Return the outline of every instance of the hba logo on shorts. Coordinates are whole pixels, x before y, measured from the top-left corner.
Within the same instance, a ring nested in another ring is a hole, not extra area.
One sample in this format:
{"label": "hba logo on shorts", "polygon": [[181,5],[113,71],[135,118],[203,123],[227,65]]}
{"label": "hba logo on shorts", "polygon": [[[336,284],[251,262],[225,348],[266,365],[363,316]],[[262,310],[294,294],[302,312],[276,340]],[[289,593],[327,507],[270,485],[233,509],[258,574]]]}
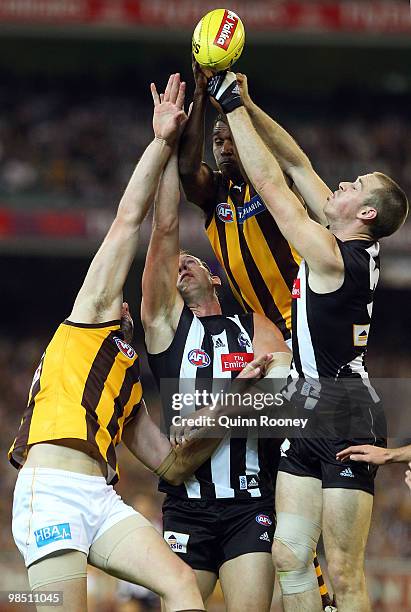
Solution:
{"label": "hba logo on shorts", "polygon": [[268,515],[262,514],[260,514],[256,516],[256,520],[259,524],[264,526],[267,527],[272,525],[272,522]]}
{"label": "hba logo on shorts", "polygon": [[243,223],[248,219],[266,210],[266,207],[263,201],[258,194],[249,201],[244,203],[242,207],[238,207],[237,211],[238,219],[238,223]]}
{"label": "hba logo on shorts", "polygon": [[231,208],[230,204],[225,202],[226,203],[219,203],[216,207],[216,213],[218,217],[221,221],[225,223],[229,223],[233,221],[234,219],[233,212]]}
{"label": "hba logo on shorts", "polygon": [[185,534],[174,531],[164,531],[164,538],[174,552],[181,553],[187,553],[187,546],[189,538],[189,534]]}
{"label": "hba logo on shorts", "polygon": [[206,352],[201,349],[194,349],[189,352],[188,357],[189,362],[193,365],[199,368],[207,367],[210,364],[211,360],[209,356]]}
{"label": "hba logo on shorts", "polygon": [[236,28],[238,23],[238,19],[235,13],[228,10],[225,10],[223,18],[219,29],[213,44],[225,50],[227,50],[232,39]]}
{"label": "hba logo on shorts", "polygon": [[135,355],[135,350],[128,344],[123,340],[120,338],[115,336],[113,339],[115,342],[120,352],[130,359],[133,359]]}
{"label": "hba logo on shorts", "polygon": [[61,540],[65,540],[72,539],[70,527],[69,523],[65,523],[44,527],[34,532],[36,543],[38,547],[42,547],[54,542]]}

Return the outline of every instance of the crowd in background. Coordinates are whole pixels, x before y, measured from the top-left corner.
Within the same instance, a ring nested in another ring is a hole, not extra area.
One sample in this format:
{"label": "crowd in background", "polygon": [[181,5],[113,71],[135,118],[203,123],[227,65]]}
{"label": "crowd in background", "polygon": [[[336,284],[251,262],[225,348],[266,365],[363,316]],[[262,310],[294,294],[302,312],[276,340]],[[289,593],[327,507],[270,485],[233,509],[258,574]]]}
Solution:
{"label": "crowd in background", "polygon": [[[57,208],[71,206],[112,206],[117,202],[137,160],[152,137],[150,94],[142,88],[139,96],[99,95],[70,96],[66,91],[35,90],[30,95],[14,97],[7,89],[0,94],[0,197],[7,203],[24,203],[27,198],[44,206],[50,205]],[[309,155],[319,173],[332,188],[336,189],[339,180],[352,180],[359,174],[378,169],[394,177],[407,192],[411,193],[411,123],[406,118],[406,103],[401,116],[401,105],[392,111],[383,105],[369,117],[365,108],[358,109],[354,99],[344,108],[343,99],[336,108],[330,101],[325,114],[323,104],[320,115],[314,104],[306,108],[280,99],[274,100],[257,99],[259,103],[292,133]]]}

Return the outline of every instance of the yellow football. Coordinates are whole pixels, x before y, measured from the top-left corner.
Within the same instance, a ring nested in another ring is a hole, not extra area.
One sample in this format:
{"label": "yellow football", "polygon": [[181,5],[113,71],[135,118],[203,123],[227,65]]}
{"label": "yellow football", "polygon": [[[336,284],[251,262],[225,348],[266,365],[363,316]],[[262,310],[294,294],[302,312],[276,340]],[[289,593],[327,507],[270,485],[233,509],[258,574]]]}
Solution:
{"label": "yellow football", "polygon": [[243,23],[236,13],[227,9],[214,9],[201,18],[194,31],[192,41],[192,47],[194,56],[199,65],[203,68],[217,72],[230,68],[241,55],[245,41],[245,33]]}

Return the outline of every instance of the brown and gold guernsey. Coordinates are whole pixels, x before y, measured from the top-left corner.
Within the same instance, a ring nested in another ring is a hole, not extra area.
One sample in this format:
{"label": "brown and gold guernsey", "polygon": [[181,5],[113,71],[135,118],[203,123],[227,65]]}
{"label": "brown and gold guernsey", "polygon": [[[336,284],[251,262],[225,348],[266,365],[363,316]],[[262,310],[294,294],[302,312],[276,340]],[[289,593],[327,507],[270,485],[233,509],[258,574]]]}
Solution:
{"label": "brown and gold guernsey", "polygon": [[17,436],[9,452],[9,459],[16,468],[24,462],[29,446],[36,443],[71,438],[85,441],[96,450],[107,464],[107,481],[112,484],[118,480],[118,466],[114,447],[121,441],[124,425],[134,418],[140,406],[142,395],[138,356],[135,350],[124,341],[119,321],[112,321],[100,324],[78,324],[66,320],[58,328],[47,348],[35,373],[29,395],[27,407],[23,415]]}
{"label": "brown and gold guernsey", "polygon": [[297,275],[301,258],[283,236],[260,196],[246,183],[236,185],[219,173],[215,174],[217,182],[216,201],[211,210],[207,211],[206,232],[215,254],[226,273],[234,295],[245,311],[264,314],[277,325],[286,340],[291,337],[291,294],[294,280]]}

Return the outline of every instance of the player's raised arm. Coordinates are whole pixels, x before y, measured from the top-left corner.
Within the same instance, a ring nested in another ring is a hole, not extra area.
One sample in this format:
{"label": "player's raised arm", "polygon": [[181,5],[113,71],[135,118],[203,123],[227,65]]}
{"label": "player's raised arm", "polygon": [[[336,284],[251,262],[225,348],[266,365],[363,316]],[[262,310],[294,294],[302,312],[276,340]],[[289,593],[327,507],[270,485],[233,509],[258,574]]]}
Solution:
{"label": "player's raised arm", "polygon": [[[155,201],[152,230],[142,281],[142,297],[141,316],[144,329],[147,348],[150,353],[159,353],[166,349],[172,341],[183,306],[183,301],[176,287],[179,264],[179,207],[180,195],[176,144],[161,178]],[[157,91],[152,89],[155,108],[160,103]]]}
{"label": "player's raised arm", "polygon": [[[337,280],[339,284],[343,278],[343,263],[336,239],[328,230],[309,218],[308,214],[286,183],[281,169],[278,163],[254,128],[239,94],[235,75],[229,71],[226,75],[218,75],[209,81],[209,93],[220,105],[228,120],[236,145],[240,159],[246,173],[256,190],[262,197],[284,236],[307,262],[312,272],[321,274],[323,278],[332,275],[334,285]],[[337,287],[327,287],[326,283],[320,290],[333,290]]]}
{"label": "player's raised arm", "polygon": [[193,56],[192,62],[195,84],[195,88],[192,106],[186,126],[180,140],[179,153],[179,173],[187,199],[206,211],[209,205],[214,203],[215,186],[214,171],[203,161],[205,112],[207,103],[207,80]]}
{"label": "player's raised arm", "polygon": [[153,123],[155,137],[143,154],[136,167],[120,202],[115,219],[91,264],[84,282],[76,299],[70,318],[73,322],[90,323],[97,323],[120,318],[123,286],[136,252],[140,227],[152,202],[163,169],[170,155],[178,133],[179,126],[184,116],[178,96],[184,98],[184,84],[180,83],[179,75],[171,75],[166,90],[167,98],[155,108]]}
{"label": "player's raised arm", "polygon": [[308,157],[289,133],[258,106],[252,99],[249,93],[246,75],[238,73],[237,78],[242,99],[250,117],[254,127],[267,146],[276,158],[282,170],[291,178],[315,219],[325,226],[327,221],[323,211],[327,198],[332,192],[315,171]]}

